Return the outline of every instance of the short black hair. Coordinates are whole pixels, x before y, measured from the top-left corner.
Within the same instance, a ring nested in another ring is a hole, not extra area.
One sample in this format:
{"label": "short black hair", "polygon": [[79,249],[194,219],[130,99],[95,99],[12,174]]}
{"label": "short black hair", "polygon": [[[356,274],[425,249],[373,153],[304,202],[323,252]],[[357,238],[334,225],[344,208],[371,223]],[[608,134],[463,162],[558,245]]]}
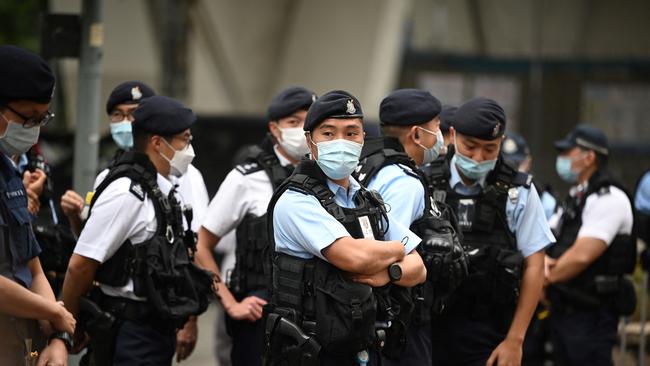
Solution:
{"label": "short black hair", "polygon": [[133,150],[140,152],[145,152],[152,133],[139,128],[132,128],[133,140]]}
{"label": "short black hair", "polygon": [[595,159],[598,168],[603,168],[607,166],[608,162],[609,156],[598,152],[592,149],[585,148],[581,146],[577,146],[581,149],[580,150],[585,152],[592,151],[594,152],[596,158]]}

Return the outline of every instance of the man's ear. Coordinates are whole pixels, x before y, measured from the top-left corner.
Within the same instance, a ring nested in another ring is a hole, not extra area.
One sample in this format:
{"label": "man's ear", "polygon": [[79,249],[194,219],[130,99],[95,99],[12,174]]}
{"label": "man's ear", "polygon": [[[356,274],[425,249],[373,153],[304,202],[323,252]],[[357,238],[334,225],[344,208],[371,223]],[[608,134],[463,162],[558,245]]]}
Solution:
{"label": "man's ear", "polygon": [[281,134],[280,129],[279,131],[279,126],[277,121],[272,120],[268,122],[268,127],[269,131],[273,137],[277,140],[278,140]]}

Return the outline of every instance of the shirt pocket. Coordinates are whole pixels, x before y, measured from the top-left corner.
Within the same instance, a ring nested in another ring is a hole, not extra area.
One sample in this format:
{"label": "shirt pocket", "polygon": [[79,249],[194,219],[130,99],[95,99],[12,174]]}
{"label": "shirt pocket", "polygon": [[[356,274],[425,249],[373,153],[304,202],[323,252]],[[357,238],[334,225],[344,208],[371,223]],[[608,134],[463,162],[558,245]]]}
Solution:
{"label": "shirt pocket", "polygon": [[38,255],[40,251],[32,230],[31,223],[31,216],[26,207],[17,207],[10,209],[10,211],[16,223],[16,227],[10,229],[10,238],[15,257],[13,261],[17,264],[23,264],[27,262],[32,258]]}

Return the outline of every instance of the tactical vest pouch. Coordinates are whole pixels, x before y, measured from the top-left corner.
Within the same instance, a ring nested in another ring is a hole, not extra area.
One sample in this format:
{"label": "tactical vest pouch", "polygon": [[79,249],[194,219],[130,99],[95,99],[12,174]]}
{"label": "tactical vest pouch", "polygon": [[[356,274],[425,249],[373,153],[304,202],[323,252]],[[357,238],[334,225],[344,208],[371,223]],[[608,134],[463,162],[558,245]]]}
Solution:
{"label": "tactical vest pouch", "polygon": [[118,287],[122,287],[126,285],[129,279],[132,274],[131,269],[131,264],[128,259],[131,258],[131,251],[133,247],[131,243],[127,240],[115,253],[115,254],[104,263],[98,267],[95,277],[97,282],[111,286]]}
{"label": "tactical vest pouch", "polygon": [[631,316],[634,312],[636,308],[637,298],[636,291],[633,283],[627,278],[623,277],[620,281],[619,290],[615,296],[614,301],[615,308],[620,316]]}
{"label": "tactical vest pouch", "polygon": [[397,359],[402,355],[406,348],[407,336],[407,329],[411,319],[414,309],[414,304],[411,292],[409,288],[399,286],[391,285],[388,292],[390,303],[391,320],[390,325],[386,331],[386,339],[384,347],[382,349],[382,354],[388,358]]}
{"label": "tactical vest pouch", "polygon": [[516,304],[518,299],[523,270],[524,258],[521,252],[503,249],[498,252],[496,259],[497,269],[495,275],[495,291],[493,296],[497,303],[512,304]]}
{"label": "tactical vest pouch", "polygon": [[235,268],[232,273],[228,284],[230,289],[236,297],[242,298],[252,291],[266,288],[269,284],[268,275],[270,269],[266,268],[268,260],[268,243],[267,214],[259,217],[251,216],[246,216],[236,231],[237,239]]}
{"label": "tactical vest pouch", "polygon": [[145,295],[159,315],[163,318],[176,322],[178,326],[182,325],[190,315],[198,315],[204,312],[207,308],[211,291],[213,278],[210,273],[199,268],[189,260],[187,250],[182,239],[178,238],[171,243],[164,236],[155,236],[146,243],[146,257],[144,261],[144,268],[139,268],[147,273],[143,276],[136,276],[142,281],[141,285]]}
{"label": "tactical vest pouch", "polygon": [[353,282],[345,278],[342,272],[326,262],[319,260],[316,265],[315,274],[316,302],[316,339],[323,349],[332,354],[339,355],[349,355],[365,349],[375,341],[375,324],[377,304],[371,286]]}

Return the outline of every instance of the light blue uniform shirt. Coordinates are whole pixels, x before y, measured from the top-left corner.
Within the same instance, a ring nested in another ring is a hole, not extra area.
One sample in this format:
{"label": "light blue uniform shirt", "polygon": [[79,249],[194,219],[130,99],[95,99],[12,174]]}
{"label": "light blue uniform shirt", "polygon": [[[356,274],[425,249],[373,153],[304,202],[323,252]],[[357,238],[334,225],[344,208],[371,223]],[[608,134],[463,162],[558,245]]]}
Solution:
{"label": "light blue uniform shirt", "polygon": [[[314,256],[326,260],[321,252],[339,238],[351,236],[342,224],[326,211],[315,196],[288,189],[281,196],[276,202],[273,212],[274,238],[276,251],[308,260]],[[397,240],[405,244],[405,253],[410,253],[420,243],[421,239],[398,221],[393,219],[389,212],[388,216],[389,224],[384,240]],[[334,193],[334,201],[340,206],[346,208],[356,208],[354,197],[362,187],[354,178],[350,177],[349,191],[327,179],[328,188]]]}
{"label": "light blue uniform shirt", "polygon": [[424,188],[420,180],[404,171],[404,169],[410,170],[410,168],[395,164],[391,164],[382,168],[368,183],[367,187],[380,193],[392,217],[408,228],[415,221],[423,216],[425,205],[425,195]]}
{"label": "light blue uniform shirt", "polygon": [[650,172],[647,172],[642,178],[639,183],[635,197],[635,208],[640,212],[647,215],[650,215]]}
{"label": "light blue uniform shirt", "polygon": [[[511,199],[507,199],[506,208],[506,216],[510,230],[515,234],[518,248],[525,258],[545,248],[550,244],[556,241],[551,231],[545,215],[544,209],[536,190],[523,187],[518,187],[518,199],[513,203]],[[449,184],[455,192],[464,195],[475,195],[479,193],[485,185],[485,177],[471,186],[467,186],[463,183],[456,167],[456,157],[453,157],[450,163],[450,167],[451,175]]]}

